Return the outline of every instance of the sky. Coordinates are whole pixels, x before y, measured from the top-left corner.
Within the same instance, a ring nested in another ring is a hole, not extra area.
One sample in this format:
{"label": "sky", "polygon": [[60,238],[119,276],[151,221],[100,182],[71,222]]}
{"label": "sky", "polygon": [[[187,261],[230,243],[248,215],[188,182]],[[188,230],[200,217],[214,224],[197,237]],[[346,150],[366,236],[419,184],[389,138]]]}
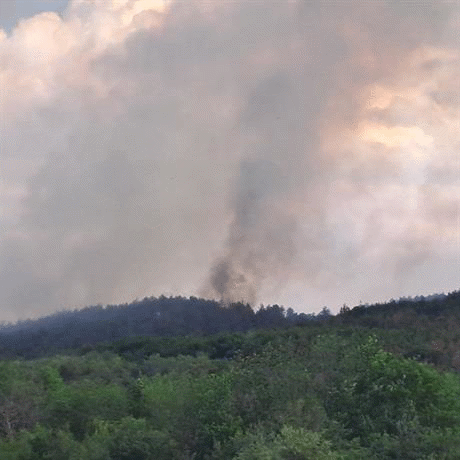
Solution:
{"label": "sky", "polygon": [[245,300],[254,306],[277,303],[300,312],[319,312],[325,305],[335,314],[344,303],[351,306],[403,297],[455,291],[460,288],[460,11],[459,2],[375,0],[371,1],[243,0],[118,0],[16,1],[0,2],[0,321],[41,316],[61,309],[128,302],[147,296],[192,295],[228,301]]}

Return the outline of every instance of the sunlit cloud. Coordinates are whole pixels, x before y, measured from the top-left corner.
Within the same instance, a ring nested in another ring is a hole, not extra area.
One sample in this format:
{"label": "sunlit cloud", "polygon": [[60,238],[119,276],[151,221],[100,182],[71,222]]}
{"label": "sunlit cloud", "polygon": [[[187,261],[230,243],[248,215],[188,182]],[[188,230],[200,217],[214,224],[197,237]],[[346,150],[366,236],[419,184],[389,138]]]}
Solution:
{"label": "sunlit cloud", "polygon": [[[36,315],[59,308],[127,301],[146,295],[181,294],[264,302],[297,302],[293,307],[304,311],[361,300],[364,291],[371,300],[423,293],[428,269],[442,258],[460,258],[459,237],[460,117],[458,23],[458,5],[428,1],[425,7],[393,1],[337,4],[288,1],[261,3],[246,1],[233,2],[137,0],[72,0],[62,16],[49,11],[20,21],[8,35],[0,30],[1,140],[0,163],[0,301],[6,317]],[[448,272],[438,290],[457,289],[455,273]]]}

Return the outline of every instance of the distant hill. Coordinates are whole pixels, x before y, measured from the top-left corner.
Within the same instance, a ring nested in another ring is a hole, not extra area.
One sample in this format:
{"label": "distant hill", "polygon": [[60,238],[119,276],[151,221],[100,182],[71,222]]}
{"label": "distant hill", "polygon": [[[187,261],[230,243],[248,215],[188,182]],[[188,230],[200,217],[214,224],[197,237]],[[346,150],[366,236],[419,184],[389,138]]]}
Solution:
{"label": "distant hill", "polygon": [[21,355],[27,357],[34,357],[55,352],[60,349],[74,348],[117,340],[128,337],[149,336],[207,335],[223,332],[245,331],[256,328],[277,327],[324,319],[325,314],[315,315],[297,314],[291,309],[286,310],[278,305],[261,307],[256,313],[249,304],[237,303],[225,306],[216,301],[197,298],[171,297],[160,296],[159,298],[151,297],[135,301],[129,304],[87,307],[80,310],[58,312],[52,315],[33,320],[20,321],[14,324],[7,324],[0,327],[0,356]]}
{"label": "distant hill", "polygon": [[443,316],[460,316],[460,291],[455,291],[448,294],[435,294],[427,296],[418,296],[414,298],[408,297],[404,297],[397,300],[391,300],[386,303],[382,303],[371,305],[359,305],[351,309],[345,306],[341,310],[339,316],[343,322],[351,321],[359,324],[363,324],[376,327],[404,327],[414,321],[421,322]]}
{"label": "distant hill", "polygon": [[[87,307],[80,310],[58,312],[52,315],[33,320],[20,321],[14,324],[5,324],[0,327],[0,357],[22,356],[28,358],[53,354],[65,349],[77,349],[103,343],[109,343],[128,338],[143,337],[206,336],[219,333],[243,332],[254,329],[315,325],[319,323],[333,327],[352,327],[413,330],[413,328],[434,331],[445,329],[444,336],[454,330],[460,331],[460,290],[451,293],[400,299],[381,304],[356,306],[352,308],[344,306],[338,315],[333,316],[327,308],[317,315],[294,312],[292,308],[286,309],[278,305],[263,306],[255,312],[249,304],[239,303],[224,305],[218,301],[189,297],[150,297],[135,301],[129,304]],[[453,339],[453,332],[448,340],[450,347]],[[425,346],[422,353],[428,353]]]}

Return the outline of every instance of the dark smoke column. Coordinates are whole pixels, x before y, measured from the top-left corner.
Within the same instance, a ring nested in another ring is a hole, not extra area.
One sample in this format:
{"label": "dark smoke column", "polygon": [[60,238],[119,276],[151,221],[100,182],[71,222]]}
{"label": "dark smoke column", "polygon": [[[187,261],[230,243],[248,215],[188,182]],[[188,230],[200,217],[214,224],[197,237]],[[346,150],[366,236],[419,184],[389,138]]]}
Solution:
{"label": "dark smoke column", "polygon": [[282,175],[277,165],[265,160],[241,163],[236,196],[233,203],[234,215],[230,228],[227,242],[226,255],[215,263],[210,273],[210,286],[223,302],[244,301],[254,304],[263,280],[290,264],[295,252],[293,237],[296,223],[278,201],[279,192],[282,188]]}
{"label": "dark smoke column", "polygon": [[203,294],[212,297],[217,297],[225,303],[237,301],[244,301],[254,305],[264,280],[277,278],[277,274],[289,267],[296,255],[294,239],[296,224],[293,214],[289,209],[289,199],[294,189],[299,161],[305,153],[299,146],[299,136],[302,118],[299,108],[298,88],[293,85],[285,74],[279,73],[261,81],[250,95],[247,106],[239,121],[238,133],[242,139],[245,159],[241,161],[234,184],[230,201],[230,208],[233,216],[223,254],[212,266],[209,279],[204,288]]}

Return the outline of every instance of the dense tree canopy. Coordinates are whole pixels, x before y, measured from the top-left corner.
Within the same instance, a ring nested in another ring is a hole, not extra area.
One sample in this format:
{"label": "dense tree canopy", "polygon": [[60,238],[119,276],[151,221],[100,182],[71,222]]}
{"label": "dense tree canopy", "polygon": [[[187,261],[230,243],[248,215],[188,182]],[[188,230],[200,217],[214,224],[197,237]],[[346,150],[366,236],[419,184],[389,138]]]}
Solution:
{"label": "dense tree canopy", "polygon": [[[314,460],[458,460],[460,456],[460,382],[458,357],[460,341],[459,327],[460,306],[458,293],[435,299],[395,302],[387,305],[344,309],[335,317],[326,312],[302,322],[294,312],[278,306],[262,308],[255,313],[248,305],[238,304],[226,309],[216,303],[194,299],[151,299],[128,306],[69,313],[75,319],[75,332],[85,320],[90,332],[82,346],[63,350],[58,331],[65,327],[65,312],[37,323],[20,324],[3,329],[4,356],[0,361],[0,458],[8,460],[184,460],[244,460],[249,459]],[[107,326],[107,319],[112,315],[114,325],[128,311],[135,311],[130,328],[144,327],[144,335],[126,334],[119,337],[89,340],[94,332]],[[25,337],[39,333],[49,341],[41,341],[39,352],[24,348]],[[198,329],[185,336],[182,329],[190,326],[191,306],[196,307]],[[225,326],[205,324],[213,314],[228,318]],[[141,324],[142,312],[149,312],[150,324]],[[161,325],[156,322],[162,317],[170,318]]]}

